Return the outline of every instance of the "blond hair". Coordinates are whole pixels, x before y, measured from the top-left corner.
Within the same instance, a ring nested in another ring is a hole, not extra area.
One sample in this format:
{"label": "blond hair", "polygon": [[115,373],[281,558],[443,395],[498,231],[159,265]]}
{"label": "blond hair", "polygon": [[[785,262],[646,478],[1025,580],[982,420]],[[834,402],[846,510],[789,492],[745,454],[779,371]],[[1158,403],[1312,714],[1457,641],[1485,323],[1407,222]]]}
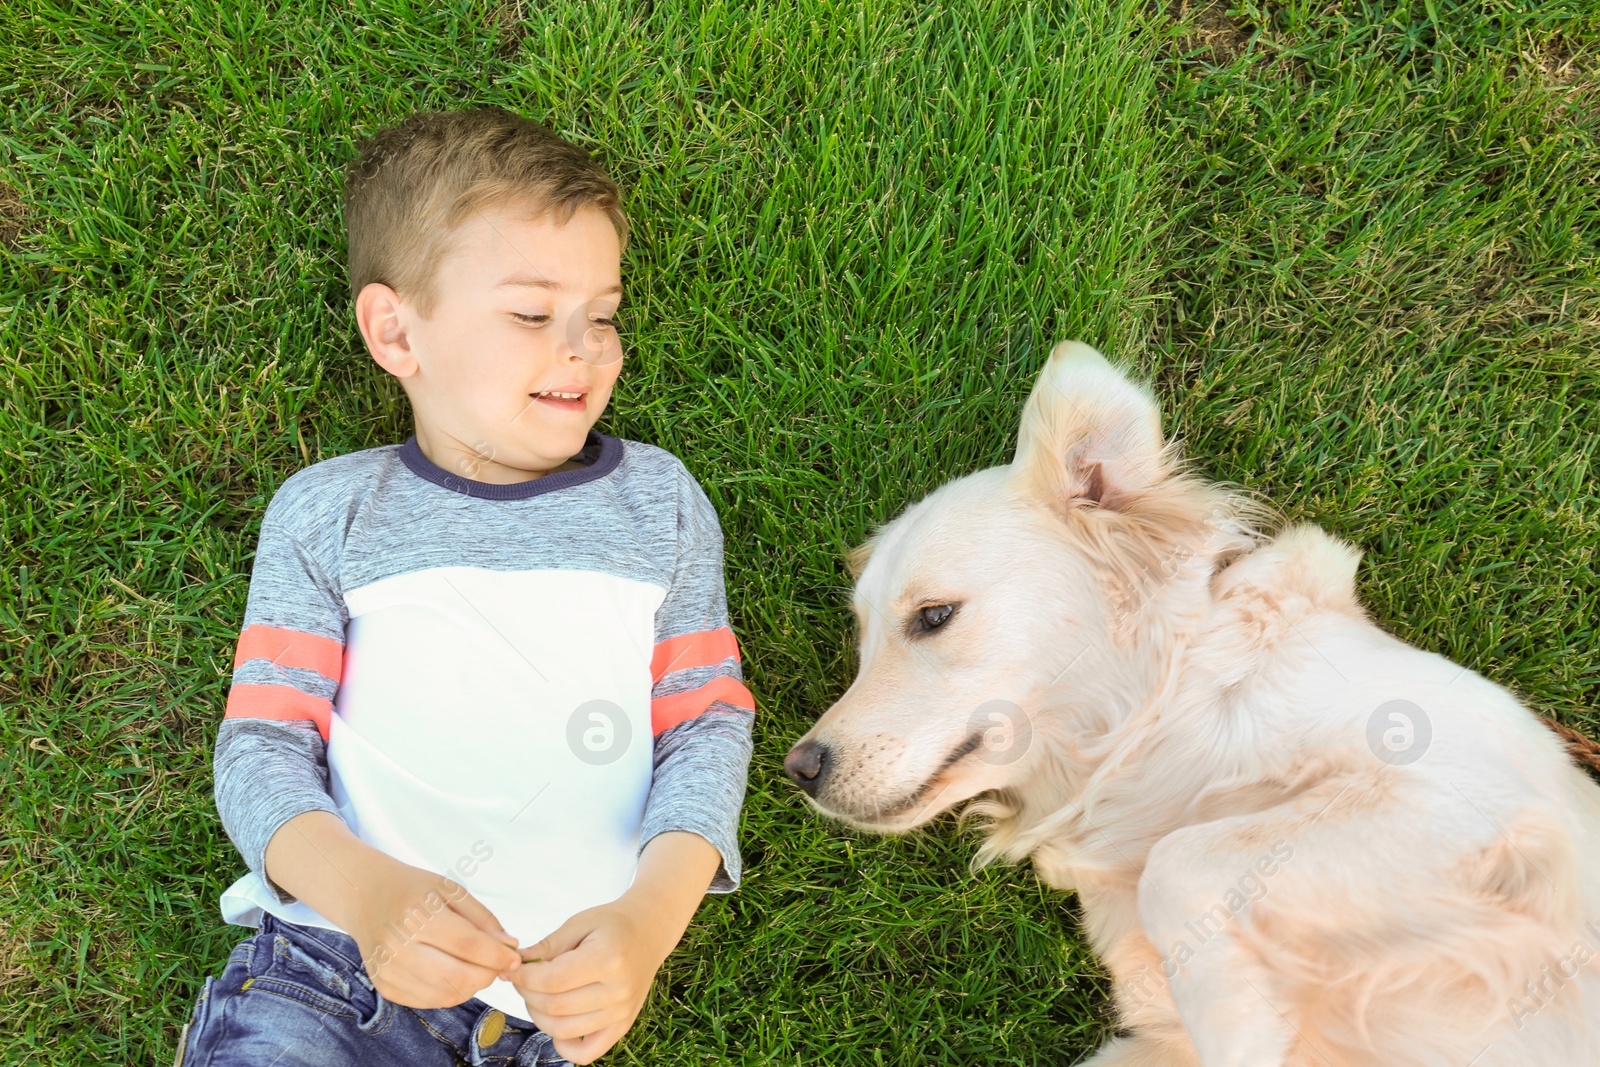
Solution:
{"label": "blond hair", "polygon": [[606,213],[625,250],[628,228],[618,185],[584,150],[541,124],[496,107],[462,111],[418,113],[373,135],[348,169],[344,191],[344,214],[349,246],[349,273],[352,296],[374,281],[388,285],[425,315],[431,314],[436,294],[436,277],[454,229],[474,212],[511,205],[528,210],[535,219],[551,214],[563,225],[581,208],[592,207]]}

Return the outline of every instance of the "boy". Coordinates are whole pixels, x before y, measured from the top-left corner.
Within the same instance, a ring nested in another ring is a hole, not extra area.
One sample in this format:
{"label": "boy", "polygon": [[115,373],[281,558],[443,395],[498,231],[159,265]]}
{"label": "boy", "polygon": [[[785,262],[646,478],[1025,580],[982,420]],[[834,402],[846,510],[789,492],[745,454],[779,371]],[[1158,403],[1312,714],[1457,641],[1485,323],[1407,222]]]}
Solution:
{"label": "boy", "polygon": [[614,321],[626,227],[617,186],[583,151],[535,123],[494,109],[418,115],[375,136],[349,171],[344,198],[356,318],[373,360],[400,380],[415,413],[412,439],[324,461],[291,476],[273,497],[263,521],[229,698],[215,753],[216,799],[224,827],[250,868],[221,898],[227,921],[260,927],[203,988],[179,1051],[180,1065],[591,1063],[635,1021],[656,970],[680,938],[703,893],[734,890],[741,867],[734,834],[745,785],[754,707],[726,615],[720,525],[703,491],[670,452],[593,431],[622,365]]}

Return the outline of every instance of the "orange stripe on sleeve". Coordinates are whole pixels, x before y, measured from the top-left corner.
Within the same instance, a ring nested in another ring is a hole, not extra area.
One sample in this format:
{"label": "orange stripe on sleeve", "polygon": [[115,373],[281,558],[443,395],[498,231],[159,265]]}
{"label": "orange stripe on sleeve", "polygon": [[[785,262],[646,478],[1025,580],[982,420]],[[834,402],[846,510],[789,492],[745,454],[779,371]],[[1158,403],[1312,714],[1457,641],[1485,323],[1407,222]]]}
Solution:
{"label": "orange stripe on sleeve", "polygon": [[730,627],[725,626],[714,630],[699,631],[670,638],[655,644],[651,667],[653,680],[658,682],[670,672],[719,663],[730,657],[737,659],[739,654],[737,641]]}
{"label": "orange stripe on sleeve", "polygon": [[338,640],[296,630],[256,624],[244,629],[239,639],[233,664],[235,668],[252,659],[268,659],[280,666],[312,670],[336,683],[341,681],[343,646]]}
{"label": "orange stripe on sleeve", "polygon": [[236,684],[230,689],[224,718],[258,718],[282,720],[313,720],[324,740],[328,739],[331,726],[332,705],[329,700],[311,695],[291,686],[279,685]]}
{"label": "orange stripe on sleeve", "polygon": [[699,716],[713,703],[719,700],[738,706],[754,710],[754,699],[749,689],[736,679],[723,674],[692,690],[654,699],[651,703],[652,730],[655,735],[659,735],[679,724]]}

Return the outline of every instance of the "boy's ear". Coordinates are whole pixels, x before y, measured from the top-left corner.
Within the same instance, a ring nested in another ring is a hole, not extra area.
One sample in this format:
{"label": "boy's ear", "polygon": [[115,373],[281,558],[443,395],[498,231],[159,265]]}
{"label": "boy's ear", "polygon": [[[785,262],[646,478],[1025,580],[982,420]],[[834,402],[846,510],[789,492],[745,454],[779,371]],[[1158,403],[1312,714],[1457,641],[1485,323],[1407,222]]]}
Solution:
{"label": "boy's ear", "polygon": [[418,365],[406,335],[404,307],[397,292],[387,285],[380,283],[369,283],[358,293],[355,303],[355,311],[359,329],[373,358],[384,370],[400,379],[417,373]]}
{"label": "boy's ear", "polygon": [[1075,341],[1056,344],[1025,405],[1013,466],[1020,488],[1059,509],[1090,504],[1115,509],[1168,476],[1170,468],[1160,429],[1159,409],[1149,389],[1132,381],[1089,346]]}

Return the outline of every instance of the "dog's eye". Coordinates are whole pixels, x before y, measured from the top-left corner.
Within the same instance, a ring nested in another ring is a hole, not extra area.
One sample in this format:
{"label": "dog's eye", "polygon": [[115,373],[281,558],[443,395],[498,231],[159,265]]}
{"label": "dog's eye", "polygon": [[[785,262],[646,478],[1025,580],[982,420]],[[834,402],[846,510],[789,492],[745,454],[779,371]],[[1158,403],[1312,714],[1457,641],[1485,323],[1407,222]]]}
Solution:
{"label": "dog's eye", "polygon": [[952,615],[955,609],[954,605],[945,604],[927,606],[920,609],[918,613],[918,621],[921,631],[929,631],[937,629],[946,623]]}

